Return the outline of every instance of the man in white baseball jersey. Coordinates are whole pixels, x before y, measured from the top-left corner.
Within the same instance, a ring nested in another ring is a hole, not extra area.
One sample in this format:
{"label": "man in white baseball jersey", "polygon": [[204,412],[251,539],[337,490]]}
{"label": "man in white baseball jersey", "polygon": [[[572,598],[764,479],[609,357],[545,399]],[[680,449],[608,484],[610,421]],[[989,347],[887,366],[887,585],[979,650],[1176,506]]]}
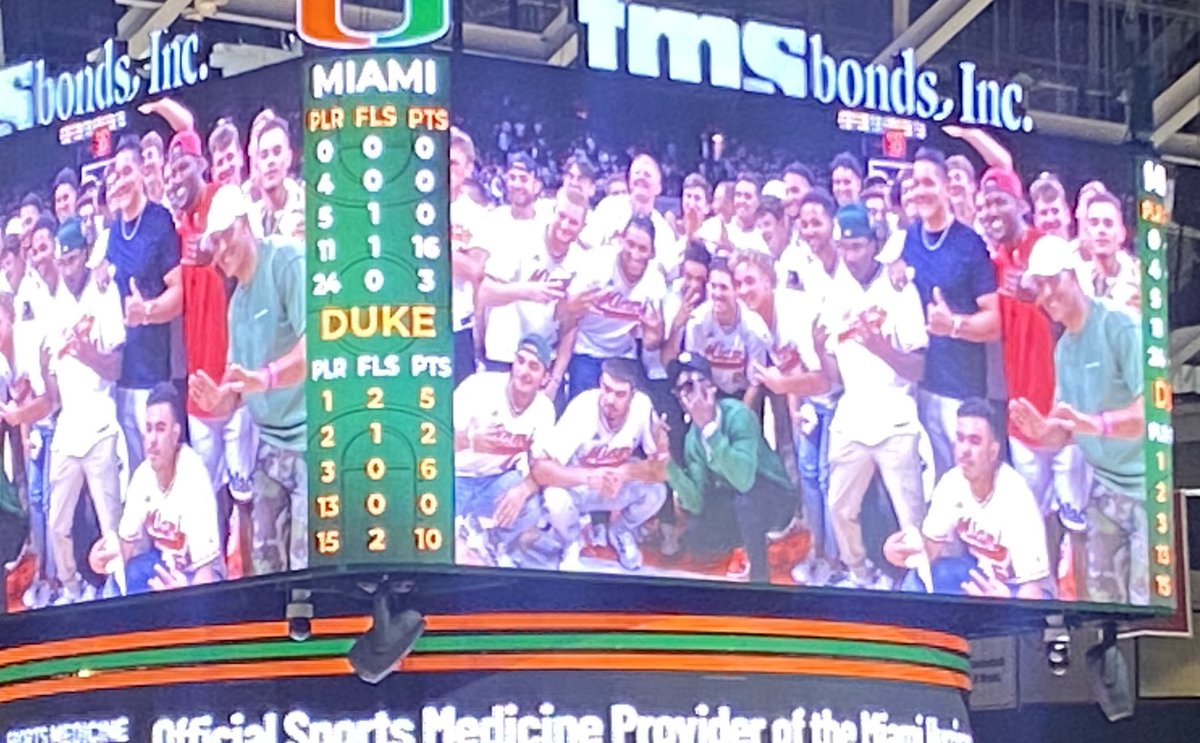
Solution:
{"label": "man in white baseball jersey", "polygon": [[550,346],[543,337],[531,335],[520,340],[510,372],[481,372],[469,377],[454,392],[455,443],[455,505],[457,518],[458,554],[473,553],[483,564],[532,567],[524,550],[519,549],[519,543],[525,542],[536,527],[541,510],[537,486],[528,475],[530,448],[550,434],[556,420],[553,405],[540,391],[550,364]]}
{"label": "man in white baseball jersey", "polygon": [[614,514],[608,528],[608,541],[616,551],[622,568],[632,571],[642,567],[642,553],[636,539],[637,529],[656,514],[666,500],[666,462],[669,456],[666,426],[655,416],[651,400],[635,386],[639,372],[635,361],[613,358],[603,362],[598,388],[582,393],[571,402],[543,447],[544,456],[536,458],[532,468],[534,480],[544,488],[543,497],[549,523],[565,546],[562,563],[564,570],[576,567],[581,547],[581,514],[607,511]]}
{"label": "man in white baseball jersey", "polygon": [[549,341],[553,348],[558,340],[557,306],[564,298],[584,256],[584,248],[577,240],[587,212],[586,200],[581,192],[564,188],[558,193],[551,220],[545,227],[541,240],[523,250],[502,249],[489,256],[477,302],[489,312],[487,339],[489,364],[502,369],[510,365],[515,357],[518,340],[532,333]]}
{"label": "man in white baseball jersey", "polygon": [[[484,270],[484,277],[491,277],[492,286],[519,278],[520,266],[527,256],[533,254],[544,241],[545,221],[538,217],[535,205],[542,188],[534,161],[526,153],[516,153],[509,157],[505,180],[505,187],[508,204],[495,209],[484,222],[485,233],[479,241],[488,255]],[[521,337],[518,315],[511,306],[495,307],[476,301],[476,324],[484,328],[483,337],[485,365],[492,370],[504,371],[512,361],[516,343]],[[535,297],[540,301],[555,297]],[[484,290],[481,282],[479,291],[482,296]]]}
{"label": "man in white baseball jersey", "polygon": [[696,311],[685,332],[684,349],[704,357],[712,368],[713,381],[723,395],[743,399],[748,405],[753,401],[749,394],[751,388],[750,371],[752,364],[766,365],[771,344],[769,331],[762,319],[739,302],[734,289],[733,276],[728,263],[722,259],[715,259],[710,266],[708,282],[708,301]]}
{"label": "man in white baseball jersey", "polygon": [[[986,401],[971,398],[959,407],[955,444],[956,466],[947,472],[937,484],[921,530],[899,531],[886,541],[883,553],[896,566],[915,568],[914,574],[931,584],[924,587],[932,592],[1040,599],[1053,597],[1050,564],[1047,552],[1044,523],[1036,500],[1021,474],[1000,459],[1001,446],[994,412]],[[919,590],[911,578],[907,586]]]}
{"label": "man in white baseball jersey", "polygon": [[563,324],[556,363],[547,389],[554,394],[567,371],[570,399],[598,385],[601,362],[613,358],[636,359],[639,337],[644,351],[656,351],[661,347],[663,331],[661,303],[666,290],[662,275],[650,269],[654,257],[656,228],[649,217],[634,217],[625,228],[619,248],[593,248],[581,266],[570,288],[562,317]]}
{"label": "man in white baseball jersey", "polygon": [[830,425],[829,457],[829,507],[841,559],[849,572],[848,583],[858,587],[880,587],[882,577],[868,559],[859,519],[864,497],[875,473],[879,471],[902,528],[919,526],[926,513],[918,448],[920,431],[914,387],[924,374],[924,351],[929,343],[919,296],[911,283],[897,291],[877,257],[880,243],[863,206],[854,203],[837,211],[841,260],[834,278],[836,286],[821,317],[831,326],[832,344],[827,347],[824,326],[813,341],[816,348],[830,348],[822,363],[834,382],[840,382],[844,390]]}

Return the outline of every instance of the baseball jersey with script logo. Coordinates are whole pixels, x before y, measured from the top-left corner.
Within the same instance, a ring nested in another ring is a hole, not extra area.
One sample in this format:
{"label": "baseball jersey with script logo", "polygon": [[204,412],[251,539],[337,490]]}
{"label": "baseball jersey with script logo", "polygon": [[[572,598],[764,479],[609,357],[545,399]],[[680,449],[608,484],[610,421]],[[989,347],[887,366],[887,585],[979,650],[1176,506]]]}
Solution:
{"label": "baseball jersey with script logo", "polygon": [[[556,303],[523,300],[491,308],[485,337],[487,356],[491,360],[511,363],[515,358],[516,348],[521,338],[531,334],[536,334],[554,344],[558,337],[559,325],[555,318]],[[576,274],[584,254],[582,246],[572,243],[560,260],[551,256],[543,238],[528,251],[513,251],[490,255],[485,271],[491,279],[507,283],[518,282],[547,283],[565,294]]]}
{"label": "baseball jersey with script logo", "polygon": [[1025,481],[1011,466],[1001,463],[996,474],[992,493],[982,502],[975,498],[961,468],[956,467],[945,474],[935,488],[928,513],[922,527],[922,533],[930,540],[951,545],[954,550],[971,554],[997,578],[1005,582],[1020,584],[1040,580],[1051,575],[1043,520],[1036,500]]}
{"label": "baseball jersey with script logo", "polygon": [[[451,240],[451,249],[457,251],[480,247],[482,233],[481,222],[488,216],[489,212],[465,195],[461,195],[450,204]],[[474,285],[458,276],[452,278],[452,308],[453,328],[455,332],[472,326],[474,309]]]}
{"label": "baseball jersey with script logo", "polygon": [[655,456],[658,452],[654,439],[652,426],[653,406],[648,396],[635,390],[627,417],[618,430],[610,430],[600,411],[600,389],[594,389],[583,392],[569,404],[554,430],[541,447],[545,454],[564,465],[587,467],[605,467],[622,465],[635,458],[633,453],[640,448],[648,458]]}
{"label": "baseball jersey with script logo", "polygon": [[640,280],[632,284],[626,279],[619,266],[619,248],[594,248],[582,263],[569,291],[572,295],[591,289],[600,289],[599,296],[588,313],[580,321],[574,352],[597,358],[636,358],[636,339],[640,334],[640,318],[646,310],[659,307],[666,292],[665,282],[660,273],[649,268]]}
{"label": "baseball jersey with script logo", "polygon": [[131,478],[118,531],[120,538],[128,542],[149,542],[162,553],[164,563],[181,571],[193,570],[218,561],[221,555],[218,521],[218,507],[207,470],[196,452],[184,443],[177,452],[175,477],[165,492],[160,487],[155,473],[148,460],[141,464]]}
{"label": "baseball jersey with script logo", "polygon": [[749,386],[749,371],[751,361],[766,365],[771,344],[770,333],[761,317],[750,311],[742,302],[737,301],[737,318],[734,324],[728,327],[721,325],[714,316],[712,300],[708,300],[698,308],[685,333],[684,348],[707,359],[712,369],[713,381],[721,391],[728,394],[739,395]]}
{"label": "baseball jersey with script logo", "polygon": [[812,330],[814,315],[812,307],[805,301],[809,299],[805,294],[794,290],[781,288],[775,291],[775,323],[773,328],[769,328],[771,343],[769,353],[771,363],[785,373],[804,370],[813,371],[820,369],[820,362],[813,345]]}
{"label": "baseball jersey with script logo", "polygon": [[[510,208],[502,208],[490,214],[485,224],[485,233],[479,242],[488,253],[485,273],[493,278],[508,281],[514,280],[511,266],[519,266],[529,255],[542,248],[544,241],[545,222],[536,216],[526,219],[514,219]],[[488,308],[486,318],[485,349],[487,357],[494,361],[513,362],[515,349],[520,337],[519,318],[512,304]]]}
{"label": "baseball jersey with script logo", "polygon": [[526,410],[517,412],[512,409],[507,390],[510,374],[498,372],[481,372],[468,377],[454,392],[454,422],[456,432],[466,432],[470,440],[470,448],[456,452],[455,463],[456,476],[479,477],[495,475],[514,469],[528,472],[528,453],[535,440],[548,435],[555,422],[555,411],[549,399],[539,392]]}

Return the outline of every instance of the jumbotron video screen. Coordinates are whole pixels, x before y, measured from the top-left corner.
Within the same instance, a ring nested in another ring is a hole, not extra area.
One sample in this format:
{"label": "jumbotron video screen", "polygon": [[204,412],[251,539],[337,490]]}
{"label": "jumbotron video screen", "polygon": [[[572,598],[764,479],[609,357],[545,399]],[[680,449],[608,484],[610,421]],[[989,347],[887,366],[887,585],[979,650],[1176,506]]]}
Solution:
{"label": "jumbotron video screen", "polygon": [[154,34],[147,62],[102,39],[99,59],[60,69],[34,59],[1,69],[0,184],[0,414],[3,418],[0,539],[8,609],[14,612],[287,572],[347,566],[518,570],[1074,603],[1136,613],[1174,607],[1170,400],[1165,358],[1166,170],[1127,149],[1042,135],[1018,85],[989,79],[967,60],[950,76],[918,65],[910,49],[881,65],[836,56],[837,41],[810,30],[602,0],[578,0],[580,56],[564,69],[420,48],[355,52],[310,48],[306,57],[227,77],[209,67],[203,31]]}

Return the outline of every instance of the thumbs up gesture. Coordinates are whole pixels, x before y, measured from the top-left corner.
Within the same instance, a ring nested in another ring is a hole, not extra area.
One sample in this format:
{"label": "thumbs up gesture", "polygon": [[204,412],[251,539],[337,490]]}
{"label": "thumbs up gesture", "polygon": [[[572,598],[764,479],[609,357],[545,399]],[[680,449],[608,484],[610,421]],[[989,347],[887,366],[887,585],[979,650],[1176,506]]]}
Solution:
{"label": "thumbs up gesture", "polygon": [[950,336],[954,334],[955,326],[955,317],[944,297],[939,287],[934,287],[932,293],[932,300],[927,307],[927,331],[930,335],[945,336]]}
{"label": "thumbs up gesture", "polygon": [[125,324],[130,327],[138,326],[147,324],[149,320],[149,303],[143,297],[136,285],[136,280],[130,277],[130,292],[125,305]]}

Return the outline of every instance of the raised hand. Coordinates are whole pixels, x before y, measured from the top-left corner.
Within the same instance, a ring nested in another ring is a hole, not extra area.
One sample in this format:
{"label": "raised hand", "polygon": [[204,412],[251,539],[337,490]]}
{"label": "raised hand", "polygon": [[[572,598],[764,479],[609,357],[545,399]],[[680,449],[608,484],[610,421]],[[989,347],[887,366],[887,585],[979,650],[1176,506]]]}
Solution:
{"label": "raised hand", "polygon": [[934,287],[932,293],[932,300],[927,307],[927,331],[930,335],[949,336],[954,332],[954,316],[939,287]]}

